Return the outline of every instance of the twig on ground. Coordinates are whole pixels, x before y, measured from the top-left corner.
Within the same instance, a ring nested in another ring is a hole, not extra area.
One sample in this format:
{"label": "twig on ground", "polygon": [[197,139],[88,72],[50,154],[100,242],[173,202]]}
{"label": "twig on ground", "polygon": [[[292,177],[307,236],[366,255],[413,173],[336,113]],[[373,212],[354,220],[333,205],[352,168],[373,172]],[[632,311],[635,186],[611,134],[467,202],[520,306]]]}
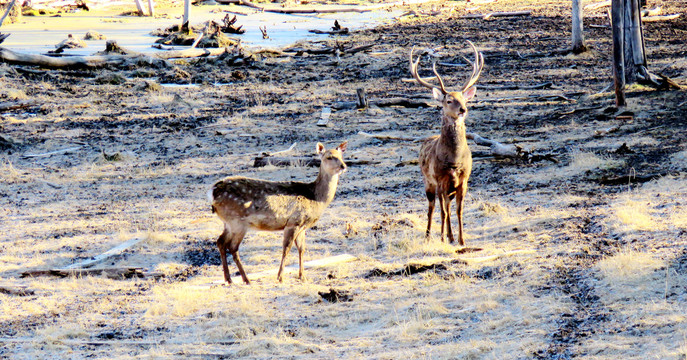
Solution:
{"label": "twig on ground", "polygon": [[45,153],[35,154],[25,154],[21,156],[24,158],[34,158],[47,157],[58,154],[62,154],[72,152],[80,149],[84,147],[82,146],[75,146],[77,147],[72,147],[64,149],[57,150]]}

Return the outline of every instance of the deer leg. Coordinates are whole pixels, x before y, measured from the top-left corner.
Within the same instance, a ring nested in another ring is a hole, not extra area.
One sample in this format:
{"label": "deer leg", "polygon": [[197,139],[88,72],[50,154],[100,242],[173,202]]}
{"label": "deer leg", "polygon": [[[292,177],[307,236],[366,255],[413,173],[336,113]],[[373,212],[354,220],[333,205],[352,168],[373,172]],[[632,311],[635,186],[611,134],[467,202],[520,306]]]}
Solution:
{"label": "deer leg", "polygon": [[446,199],[445,203],[446,211],[446,219],[447,233],[448,239],[451,244],[455,242],[454,236],[452,231],[450,211],[451,207],[451,203],[453,199],[453,196],[447,196]]}
{"label": "deer leg", "polygon": [[226,250],[227,240],[229,240],[230,236],[228,227],[226,225],[224,230],[217,240],[217,244],[220,254],[225,281],[230,285],[233,284],[229,273],[226,254]]}
{"label": "deer leg", "polygon": [[299,263],[299,276],[298,276],[301,281],[305,281],[303,265],[303,255],[305,248],[305,228],[304,230],[299,231],[294,240],[296,246],[298,251]]}
{"label": "deer leg", "polygon": [[447,221],[446,214],[447,216],[446,209],[446,199],[444,191],[439,190],[439,195],[440,214],[441,232],[441,241],[445,243],[445,226]]}
{"label": "deer leg", "polygon": [[238,253],[239,247],[246,233],[246,229],[237,226],[238,230],[233,233],[228,247],[228,251],[232,256],[234,261],[245,284],[250,284],[250,282],[246,275],[241,261]]}
{"label": "deer leg", "polygon": [[458,241],[460,246],[465,246],[463,235],[463,206],[464,198],[467,192],[467,180],[460,186],[459,186],[456,192],[457,213],[458,221]]}
{"label": "deer leg", "polygon": [[431,233],[432,217],[435,207],[436,194],[433,189],[426,188],[426,194],[428,201],[429,204],[428,209],[428,218],[426,234],[426,239],[428,239],[429,240]]}
{"label": "deer leg", "polygon": [[287,227],[284,231],[283,246],[282,257],[280,267],[278,272],[277,279],[280,282],[282,282],[282,274],[285,264],[285,260],[294,242],[296,235],[297,235],[294,227]]}

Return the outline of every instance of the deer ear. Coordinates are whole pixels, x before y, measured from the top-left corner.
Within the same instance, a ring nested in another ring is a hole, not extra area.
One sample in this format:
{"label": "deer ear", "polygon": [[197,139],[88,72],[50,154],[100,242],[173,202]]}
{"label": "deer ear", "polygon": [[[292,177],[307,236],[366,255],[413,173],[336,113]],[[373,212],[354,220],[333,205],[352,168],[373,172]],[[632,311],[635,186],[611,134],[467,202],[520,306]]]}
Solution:
{"label": "deer ear", "polygon": [[474,96],[476,92],[476,86],[471,86],[471,87],[464,91],[463,94],[464,99],[467,101],[471,100]]}
{"label": "deer ear", "polygon": [[322,143],[318,142],[316,146],[316,154],[321,155],[323,152],[324,154],[325,149],[324,145]]}
{"label": "deer ear", "polygon": [[345,141],[341,143],[337,148],[341,153],[345,152],[345,151],[347,148],[348,141]]}
{"label": "deer ear", "polygon": [[433,88],[432,91],[434,99],[439,100],[437,101],[442,101],[443,99],[443,95],[439,89],[435,88]]}

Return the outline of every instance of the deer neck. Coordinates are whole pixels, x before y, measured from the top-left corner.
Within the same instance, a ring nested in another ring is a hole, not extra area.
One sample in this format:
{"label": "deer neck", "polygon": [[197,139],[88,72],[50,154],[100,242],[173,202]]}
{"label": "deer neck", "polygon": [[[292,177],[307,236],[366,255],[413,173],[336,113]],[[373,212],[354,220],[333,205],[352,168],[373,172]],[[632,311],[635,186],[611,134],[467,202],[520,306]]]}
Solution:
{"label": "deer neck", "polygon": [[314,183],[314,189],[315,201],[323,203],[327,205],[332,201],[335,195],[338,183],[339,175],[337,174],[330,174],[320,169],[320,172]]}
{"label": "deer neck", "polygon": [[440,140],[441,144],[446,148],[454,151],[467,146],[466,131],[464,121],[465,116],[454,118],[443,113],[442,126]]}

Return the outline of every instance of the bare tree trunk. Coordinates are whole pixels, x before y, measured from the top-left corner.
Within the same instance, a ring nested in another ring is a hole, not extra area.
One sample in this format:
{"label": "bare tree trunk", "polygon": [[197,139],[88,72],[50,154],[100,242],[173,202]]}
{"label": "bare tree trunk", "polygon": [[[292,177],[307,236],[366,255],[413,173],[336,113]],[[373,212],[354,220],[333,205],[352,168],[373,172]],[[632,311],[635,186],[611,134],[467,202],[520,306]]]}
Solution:
{"label": "bare tree trunk", "polygon": [[145,13],[142,5],[141,0],[135,0],[135,3],[137,7],[138,12],[138,16],[145,16]]}
{"label": "bare tree trunk", "polygon": [[190,10],[191,0],[184,0],[184,13],[183,18],[182,25],[187,26],[188,26],[189,19],[190,17]]}
{"label": "bare tree trunk", "polygon": [[148,0],[149,14],[152,17],[154,17],[154,1],[152,0]]}
{"label": "bare tree trunk", "polygon": [[612,0],[611,18],[612,22],[613,44],[613,71],[616,99],[616,106],[621,107],[626,106],[626,102],[624,90],[625,84],[625,64],[623,48],[624,46],[624,33],[623,29],[624,25],[624,21],[623,0]]}
{"label": "bare tree trunk", "polygon": [[583,13],[582,11],[581,0],[572,0],[572,53],[578,54],[587,51],[587,48],[584,42],[583,25]]}

